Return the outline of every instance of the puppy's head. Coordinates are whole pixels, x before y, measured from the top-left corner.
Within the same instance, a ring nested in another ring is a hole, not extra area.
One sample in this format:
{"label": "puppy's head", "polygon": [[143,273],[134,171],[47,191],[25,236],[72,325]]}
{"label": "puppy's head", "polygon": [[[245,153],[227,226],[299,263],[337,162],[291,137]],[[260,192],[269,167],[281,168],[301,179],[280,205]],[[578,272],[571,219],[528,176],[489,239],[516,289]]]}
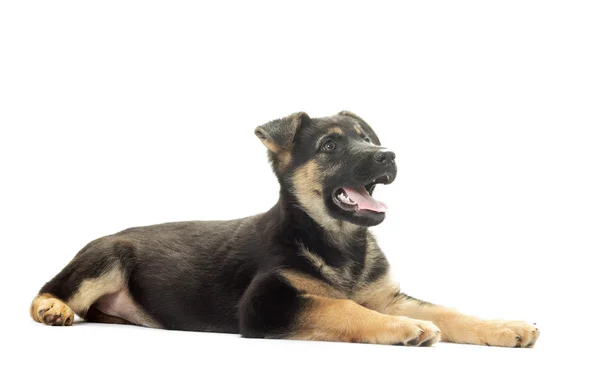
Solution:
{"label": "puppy's head", "polygon": [[329,117],[311,119],[305,112],[296,113],[284,118],[272,121],[255,129],[255,133],[269,150],[269,158],[283,190],[289,193],[314,220],[322,226],[328,228],[338,228],[347,222],[361,226],[373,226],[382,222],[385,217],[386,206],[372,197],[376,184],[388,184],[394,181],[397,171],[394,153],[381,146],[379,139],[373,130],[363,119],[352,113],[344,111],[336,115]]}

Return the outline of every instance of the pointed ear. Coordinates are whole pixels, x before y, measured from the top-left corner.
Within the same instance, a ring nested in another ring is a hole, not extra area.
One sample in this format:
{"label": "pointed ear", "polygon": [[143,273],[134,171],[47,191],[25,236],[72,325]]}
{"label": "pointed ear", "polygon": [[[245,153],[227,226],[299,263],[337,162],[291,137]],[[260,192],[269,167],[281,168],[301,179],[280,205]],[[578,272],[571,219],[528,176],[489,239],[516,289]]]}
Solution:
{"label": "pointed ear", "polygon": [[254,132],[255,134],[269,150],[276,154],[284,150],[288,150],[292,145],[296,134],[303,122],[306,122],[310,120],[309,116],[303,112],[298,112],[283,118],[271,121],[263,125],[256,128]]}
{"label": "pointed ear", "polygon": [[367,122],[357,115],[349,111],[342,111],[338,113],[339,114],[337,115],[350,117],[358,121],[361,127],[374,144],[379,145],[381,145],[380,141],[378,137],[373,130],[368,124]]}

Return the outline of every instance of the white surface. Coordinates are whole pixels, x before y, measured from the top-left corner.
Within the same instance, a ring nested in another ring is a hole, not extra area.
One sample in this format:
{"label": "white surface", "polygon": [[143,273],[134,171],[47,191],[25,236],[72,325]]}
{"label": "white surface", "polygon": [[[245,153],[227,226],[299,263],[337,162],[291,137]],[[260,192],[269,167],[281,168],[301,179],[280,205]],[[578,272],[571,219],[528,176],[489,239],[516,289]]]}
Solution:
{"label": "white surface", "polygon": [[[171,372],[173,368],[199,373],[214,366],[252,373],[276,371],[280,374],[313,372],[429,372],[518,374],[541,369],[598,370],[588,354],[597,336],[597,263],[592,260],[600,248],[599,109],[600,98],[599,13],[595,2],[413,2],[395,6],[303,2],[295,8],[278,3],[222,4],[216,7],[189,2],[143,2],[105,1],[97,3],[75,2],[3,2],[0,6],[0,202],[3,347],[1,367],[21,366],[23,372],[51,373],[82,370],[97,374],[142,369],[148,373]],[[247,340],[228,335],[171,332],[82,323],[71,328],[47,328],[28,319],[28,305],[40,286],[60,270],[81,247],[94,238],[132,226],[179,220],[235,218],[266,210],[275,202],[278,188],[266,162],[264,148],[252,133],[254,126],[301,109],[313,116],[330,115],[345,108],[363,116],[397,155],[399,174],[395,184],[379,189],[376,196],[390,206],[388,217],[375,231],[406,293],[485,317],[528,320],[539,324],[542,333],[535,350],[506,349],[440,344],[430,349],[320,343]]]}
{"label": "white surface", "polygon": [[540,374],[549,370],[563,374],[594,374],[598,367],[590,361],[591,350],[576,341],[558,342],[554,333],[544,332],[535,349],[512,349],[440,343],[431,348],[423,348],[337,343],[244,339],[234,335],[169,331],[112,325],[81,323],[68,328],[44,326],[25,319],[22,313],[11,326],[18,328],[18,334],[11,338],[8,355],[0,365],[0,370],[19,364],[37,373],[41,368],[49,373],[65,371],[69,374],[79,372],[92,375],[123,374],[130,372],[134,374],[225,374],[240,372],[255,374],[291,375],[360,374],[433,374],[503,375]]}

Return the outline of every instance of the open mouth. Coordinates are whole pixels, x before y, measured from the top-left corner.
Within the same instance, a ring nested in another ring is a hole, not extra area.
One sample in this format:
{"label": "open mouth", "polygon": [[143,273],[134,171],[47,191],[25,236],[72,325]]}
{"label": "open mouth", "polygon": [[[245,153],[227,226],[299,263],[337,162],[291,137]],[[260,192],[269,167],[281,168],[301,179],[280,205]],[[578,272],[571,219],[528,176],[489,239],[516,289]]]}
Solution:
{"label": "open mouth", "polygon": [[385,174],[378,177],[364,186],[356,187],[341,187],[335,190],[334,191],[332,197],[334,203],[342,209],[347,211],[359,213],[363,211],[366,211],[378,213],[385,213],[387,210],[387,205],[380,201],[374,199],[372,195],[374,188],[377,184],[389,184],[391,181],[390,175]]}

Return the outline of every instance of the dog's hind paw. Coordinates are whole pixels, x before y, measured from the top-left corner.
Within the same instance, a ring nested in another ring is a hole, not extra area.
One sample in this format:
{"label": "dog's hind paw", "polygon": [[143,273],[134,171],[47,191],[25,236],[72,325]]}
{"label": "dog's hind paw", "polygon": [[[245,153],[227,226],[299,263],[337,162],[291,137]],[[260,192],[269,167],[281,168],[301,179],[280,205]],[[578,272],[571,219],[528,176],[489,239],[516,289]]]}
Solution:
{"label": "dog's hind paw", "polygon": [[49,294],[40,294],[33,300],[30,311],[31,316],[35,321],[53,326],[69,326],[73,324],[74,320],[74,313],[70,307],[65,304],[65,303]]}

